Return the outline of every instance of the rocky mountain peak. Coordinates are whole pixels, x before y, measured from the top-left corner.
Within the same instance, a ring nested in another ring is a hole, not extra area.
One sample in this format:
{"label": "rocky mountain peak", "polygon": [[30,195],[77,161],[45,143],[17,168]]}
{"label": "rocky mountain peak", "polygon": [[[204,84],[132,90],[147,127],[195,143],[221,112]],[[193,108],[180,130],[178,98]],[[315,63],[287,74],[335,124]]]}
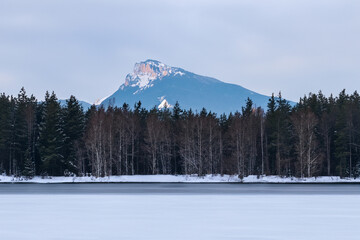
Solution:
{"label": "rocky mountain peak", "polygon": [[143,62],[137,63],[135,64],[133,72],[127,75],[124,84],[119,89],[123,89],[126,87],[137,87],[139,88],[136,92],[140,91],[153,86],[153,82],[156,80],[160,80],[163,78],[172,74],[178,74],[183,75],[183,72],[176,68],[170,67],[158,61],[149,59]]}

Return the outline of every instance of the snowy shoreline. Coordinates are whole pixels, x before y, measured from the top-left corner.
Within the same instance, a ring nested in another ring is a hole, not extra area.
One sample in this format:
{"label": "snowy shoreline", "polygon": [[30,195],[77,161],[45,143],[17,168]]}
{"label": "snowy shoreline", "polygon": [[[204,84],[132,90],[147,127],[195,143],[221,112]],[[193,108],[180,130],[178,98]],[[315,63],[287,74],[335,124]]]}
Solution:
{"label": "snowy shoreline", "polygon": [[254,175],[246,177],[242,180],[235,175],[208,175],[200,177],[196,175],[124,175],[122,176],[114,176],[98,178],[94,177],[54,177],[44,178],[37,176],[31,179],[27,179],[10,176],[0,176],[0,184],[3,183],[281,183],[279,184],[288,183],[360,183],[360,178],[355,179],[345,178],[342,179],[336,176],[331,177],[327,176],[308,178],[293,178],[287,177],[283,178],[278,176],[259,176]]}

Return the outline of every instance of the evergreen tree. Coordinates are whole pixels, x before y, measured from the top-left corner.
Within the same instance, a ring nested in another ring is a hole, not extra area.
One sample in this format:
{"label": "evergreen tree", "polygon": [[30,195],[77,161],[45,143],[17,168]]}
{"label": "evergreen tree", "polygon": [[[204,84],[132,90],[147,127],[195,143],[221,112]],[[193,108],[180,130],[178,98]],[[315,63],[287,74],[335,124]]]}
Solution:
{"label": "evergreen tree", "polygon": [[17,175],[22,175],[25,167],[25,163],[26,161],[29,168],[30,164],[33,167],[32,172],[34,172],[35,164],[35,153],[36,131],[36,108],[37,102],[34,96],[28,97],[24,88],[22,88],[16,100],[16,105],[14,127],[14,149],[13,172]]}
{"label": "evergreen tree", "polygon": [[14,109],[13,110],[13,105],[11,103],[11,98],[3,93],[3,94],[0,95],[0,174],[4,173],[11,174],[11,165],[9,160],[11,156],[10,152],[11,150],[11,145],[12,127],[11,114]]}
{"label": "evergreen tree", "polygon": [[277,149],[278,147],[277,154],[277,175],[284,175],[288,176],[292,175],[291,155],[292,147],[292,136],[291,132],[292,132],[290,117],[291,107],[289,103],[286,99],[282,98],[281,94],[280,92],[277,101],[278,107],[277,109],[278,113],[277,126]]}
{"label": "evergreen tree", "polygon": [[79,157],[78,153],[84,147],[81,141],[84,131],[84,114],[83,109],[76,98],[72,95],[66,102],[66,106],[63,110],[63,120],[64,124],[63,128],[64,138],[63,154],[64,158],[64,168],[71,172],[75,173],[79,171],[77,164],[78,164],[78,157]]}
{"label": "evergreen tree", "polygon": [[348,176],[350,172],[349,165],[347,164],[350,157],[350,138],[351,138],[350,134],[352,122],[351,115],[349,107],[349,98],[348,93],[347,95],[344,89],[339,95],[336,101],[337,108],[336,111],[336,116],[335,129],[336,127],[335,136],[335,146],[336,174],[342,177]]}
{"label": "evergreen tree", "polygon": [[291,130],[290,119],[289,119],[291,107],[287,100],[283,99],[280,92],[278,98],[275,98],[273,94],[269,100],[266,121],[267,128],[268,146],[268,152],[269,162],[272,174],[283,175],[289,175],[291,170],[290,154],[291,148],[289,142],[291,138]]}
{"label": "evergreen tree", "polygon": [[45,101],[43,104],[42,118],[39,129],[40,131],[39,141],[38,141],[40,156],[42,164],[41,169],[41,174],[53,176],[59,176],[64,174],[65,167],[64,160],[63,151],[64,143],[64,139],[63,130],[61,124],[62,123],[61,116],[61,108],[57,98],[54,92],[51,95],[47,92],[45,96]]}
{"label": "evergreen tree", "polygon": [[172,113],[172,139],[173,137],[172,144],[173,142],[172,151],[173,158],[172,167],[173,171],[172,174],[177,174],[181,172],[181,158],[179,145],[180,143],[179,139],[180,139],[181,118],[183,112],[178,102],[176,102],[173,108]]}
{"label": "evergreen tree", "polygon": [[31,156],[31,152],[30,147],[25,151],[25,157],[24,168],[22,172],[22,175],[27,178],[31,178],[30,179],[35,176],[35,163],[32,158]]}
{"label": "evergreen tree", "polygon": [[276,142],[278,134],[277,133],[278,126],[277,121],[278,116],[276,100],[273,93],[270,99],[269,99],[267,112],[266,115],[266,121],[265,126],[266,124],[267,152],[267,163],[268,161],[267,168],[267,174],[275,174],[276,172],[276,157],[277,147]]}
{"label": "evergreen tree", "polygon": [[245,107],[242,107],[242,114],[244,117],[248,117],[252,114],[253,110],[253,101],[249,98],[247,98]]}

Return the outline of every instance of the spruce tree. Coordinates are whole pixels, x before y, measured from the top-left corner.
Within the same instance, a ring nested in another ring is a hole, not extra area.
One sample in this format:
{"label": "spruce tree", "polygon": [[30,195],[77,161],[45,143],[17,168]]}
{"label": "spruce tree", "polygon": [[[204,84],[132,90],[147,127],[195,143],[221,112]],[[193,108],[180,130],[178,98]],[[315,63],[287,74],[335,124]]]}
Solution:
{"label": "spruce tree", "polygon": [[13,109],[12,108],[11,100],[9,96],[6,96],[4,93],[0,95],[0,174],[4,173],[11,174],[11,171],[9,163],[11,145],[10,144],[11,139],[12,131],[11,113]]}
{"label": "spruce tree", "polygon": [[29,146],[28,148],[25,152],[25,158],[24,167],[22,173],[23,176],[30,179],[34,177],[35,173],[35,164],[31,156],[31,149]]}
{"label": "spruce tree", "polygon": [[172,173],[176,175],[180,172],[181,172],[181,160],[179,144],[180,144],[180,134],[182,111],[178,102],[176,102],[173,108],[172,113],[172,127],[173,145],[172,149],[173,159],[172,167],[173,171]]}
{"label": "spruce tree", "polygon": [[344,177],[349,176],[350,171],[348,163],[348,160],[350,156],[350,140],[351,136],[349,135],[350,131],[350,125],[352,125],[351,116],[349,110],[349,98],[348,93],[347,95],[344,89],[339,95],[336,101],[337,109],[336,108],[335,137],[335,152],[336,168],[335,170],[337,175]]}
{"label": "spruce tree", "polygon": [[66,106],[63,110],[63,119],[64,125],[63,129],[64,137],[64,149],[63,147],[64,165],[65,169],[73,173],[78,172],[77,165],[77,151],[80,151],[83,147],[81,141],[83,136],[84,128],[84,116],[83,109],[76,98],[72,95],[66,102]]}
{"label": "spruce tree", "polygon": [[63,151],[64,143],[64,139],[63,130],[61,124],[61,108],[57,98],[54,92],[51,95],[47,92],[45,96],[45,101],[43,104],[42,119],[39,128],[40,131],[39,142],[38,141],[41,161],[42,162],[41,173],[42,175],[59,176],[64,174],[64,156],[62,155]]}
{"label": "spruce tree", "polygon": [[249,98],[247,98],[245,107],[242,107],[242,114],[244,117],[248,117],[252,114],[253,110],[253,101]]}
{"label": "spruce tree", "polygon": [[18,175],[22,175],[25,167],[25,162],[31,162],[34,168],[35,154],[36,128],[36,107],[37,103],[35,97],[33,96],[28,97],[24,88],[22,88],[15,102],[16,102],[14,127],[13,129],[14,133],[14,151],[13,158],[14,174]]}
{"label": "spruce tree", "polygon": [[277,147],[276,142],[278,134],[277,133],[277,122],[278,114],[276,100],[273,93],[270,99],[269,99],[267,112],[266,115],[266,121],[265,123],[267,139],[267,155],[268,169],[267,173],[270,174],[275,174],[276,172],[276,157]]}

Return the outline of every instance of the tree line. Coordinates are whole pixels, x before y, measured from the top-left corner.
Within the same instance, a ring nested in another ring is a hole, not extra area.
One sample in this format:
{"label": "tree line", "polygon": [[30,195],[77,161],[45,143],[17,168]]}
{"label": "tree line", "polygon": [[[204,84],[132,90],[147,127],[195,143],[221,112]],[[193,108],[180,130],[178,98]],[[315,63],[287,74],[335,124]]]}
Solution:
{"label": "tree line", "polygon": [[112,107],[106,108],[94,106],[85,111],[75,97],[71,96],[63,107],[54,93],[47,92],[44,101],[39,102],[33,95],[28,96],[23,87],[17,97],[8,96],[4,93],[0,95],[0,171],[4,174],[31,178],[36,175],[47,176],[67,176],[71,175],[100,177],[113,175],[158,174],[196,174],[200,176],[208,174],[235,174],[241,178],[251,175],[275,175],[289,177],[335,176],[357,178],[360,174],[360,98],[357,91],[350,95],[343,90],[337,97],[325,97],[321,92],[304,96],[294,107],[279,95],[270,97],[267,110],[255,107],[252,100],[248,99],[245,106],[235,113],[218,115],[203,108],[200,112],[182,109],[177,102],[173,108],[160,110],[156,107],[149,110],[143,108],[140,101],[132,107],[124,103],[123,107]]}

